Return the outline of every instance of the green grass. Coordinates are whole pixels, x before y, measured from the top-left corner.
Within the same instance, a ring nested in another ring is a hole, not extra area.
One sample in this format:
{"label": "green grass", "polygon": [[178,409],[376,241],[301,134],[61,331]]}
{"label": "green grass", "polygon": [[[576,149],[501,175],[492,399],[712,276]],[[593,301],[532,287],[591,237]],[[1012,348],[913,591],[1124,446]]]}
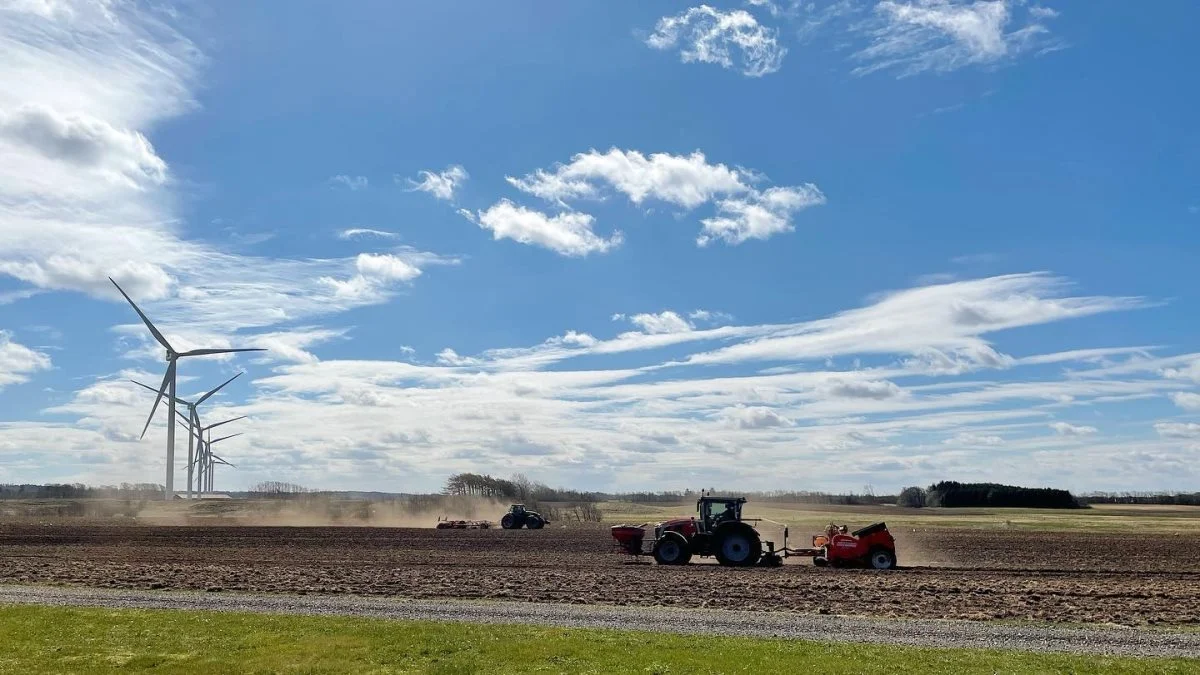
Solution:
{"label": "green grass", "polygon": [[0,606],[0,673],[207,672],[272,673],[731,673],[746,672],[899,673],[1173,673],[1198,672],[1200,660],[1131,659],[974,650],[910,648],[759,639],[682,636],[624,631],[405,622],[369,619],[190,612],[180,611]]}

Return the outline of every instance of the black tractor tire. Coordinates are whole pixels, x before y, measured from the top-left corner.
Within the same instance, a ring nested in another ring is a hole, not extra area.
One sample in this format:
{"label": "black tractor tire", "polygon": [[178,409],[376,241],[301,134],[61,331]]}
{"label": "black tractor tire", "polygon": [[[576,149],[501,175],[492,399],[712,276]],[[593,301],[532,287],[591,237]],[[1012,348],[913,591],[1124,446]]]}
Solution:
{"label": "black tractor tire", "polygon": [[896,568],[896,558],[894,552],[882,547],[875,547],[869,552],[867,558],[867,565],[871,568],[878,570],[890,570]]}
{"label": "black tractor tire", "polygon": [[655,543],[653,549],[653,555],[657,563],[663,565],[683,565],[689,562],[692,554],[686,538],[681,533],[668,531],[661,536]]}
{"label": "black tractor tire", "polygon": [[540,529],[544,526],[544,522],[540,516],[536,515],[529,515],[526,520],[526,527],[529,529]]}
{"label": "black tractor tire", "polygon": [[752,566],[757,564],[762,555],[762,544],[758,534],[755,530],[747,525],[741,524],[719,529],[714,536],[713,552],[719,563],[728,566]]}
{"label": "black tractor tire", "polygon": [[501,519],[500,524],[503,529],[514,529],[520,527],[520,525],[516,523],[515,517],[510,513],[504,515]]}

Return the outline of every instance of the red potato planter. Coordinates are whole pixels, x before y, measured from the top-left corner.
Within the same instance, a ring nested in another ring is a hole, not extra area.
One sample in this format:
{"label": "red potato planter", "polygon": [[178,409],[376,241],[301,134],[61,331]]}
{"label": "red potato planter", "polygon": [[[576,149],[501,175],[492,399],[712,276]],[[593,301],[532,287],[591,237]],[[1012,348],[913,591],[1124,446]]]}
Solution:
{"label": "red potato planter", "polygon": [[747,500],[743,497],[725,497],[703,496],[697,502],[698,517],[672,519],[655,525],[649,550],[646,546],[647,526],[621,525],[612,527],[610,531],[618,549],[623,553],[634,556],[652,555],[657,563],[664,565],[685,565],[694,557],[715,557],[722,566],[779,566],[785,557],[811,557],[815,565],[838,567],[865,567],[884,571],[896,568],[895,541],[884,523],[876,523],[847,534],[845,526],[829,526],[824,535],[815,535],[810,548],[788,548],[787,543],[788,531],[785,526],[783,547],[777,550],[773,541],[764,541],[756,528],[742,518],[742,506]]}

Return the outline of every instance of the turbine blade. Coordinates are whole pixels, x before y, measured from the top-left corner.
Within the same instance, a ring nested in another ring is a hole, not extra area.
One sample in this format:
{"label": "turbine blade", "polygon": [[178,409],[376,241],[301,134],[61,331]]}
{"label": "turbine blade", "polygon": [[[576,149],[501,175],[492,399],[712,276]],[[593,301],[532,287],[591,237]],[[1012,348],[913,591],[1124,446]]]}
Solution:
{"label": "turbine blade", "polygon": [[169,351],[174,353],[173,349],[164,337],[153,324],[150,320],[134,302],[110,276],[109,279],[126,300],[132,306],[148,328],[151,333],[160,344]]}
{"label": "turbine blade", "polygon": [[230,463],[219,456],[214,454],[212,457],[215,461],[226,465],[231,467],[236,468],[236,466]]}
{"label": "turbine blade", "polygon": [[149,416],[140,437],[143,438],[152,420],[158,405],[162,398],[168,395],[166,393],[169,383],[174,375],[175,367],[175,362],[171,361],[164,376],[161,387],[156,397]]}
{"label": "turbine blade", "polygon": [[234,437],[242,435],[242,432],[237,433],[215,439],[208,441],[209,446],[218,442]]}
{"label": "turbine blade", "polygon": [[247,418],[245,415],[233,418],[218,422],[203,428],[205,430],[209,430],[216,427],[235,421]]}
{"label": "turbine blade", "polygon": [[[166,396],[166,394],[162,393],[158,390],[143,383],[133,380],[129,381],[138,385],[150,391],[157,393],[161,396]],[[189,402],[186,401],[177,397],[173,397],[177,404],[182,404],[186,406],[190,406]]]}
{"label": "turbine blade", "polygon": [[225,381],[225,382],[205,394],[196,401],[197,406],[202,403],[242,374],[240,371],[239,373]]}
{"label": "turbine blade", "polygon": [[244,348],[242,349],[196,349],[181,353],[177,356],[181,357],[231,353],[241,352],[268,351],[263,348]]}

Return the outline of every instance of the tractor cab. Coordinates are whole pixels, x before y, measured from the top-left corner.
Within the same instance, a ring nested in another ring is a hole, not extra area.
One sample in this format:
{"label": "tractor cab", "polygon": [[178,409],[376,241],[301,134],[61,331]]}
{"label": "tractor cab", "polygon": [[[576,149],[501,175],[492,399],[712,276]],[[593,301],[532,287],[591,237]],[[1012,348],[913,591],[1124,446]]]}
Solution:
{"label": "tractor cab", "polygon": [[701,532],[712,532],[718,525],[729,522],[740,522],[742,518],[742,506],[747,500],[743,497],[722,497],[704,496],[697,501],[697,509],[699,513],[699,528]]}
{"label": "tractor cab", "polygon": [[524,504],[512,504],[509,509],[509,513],[520,516],[523,516],[526,512]]}

